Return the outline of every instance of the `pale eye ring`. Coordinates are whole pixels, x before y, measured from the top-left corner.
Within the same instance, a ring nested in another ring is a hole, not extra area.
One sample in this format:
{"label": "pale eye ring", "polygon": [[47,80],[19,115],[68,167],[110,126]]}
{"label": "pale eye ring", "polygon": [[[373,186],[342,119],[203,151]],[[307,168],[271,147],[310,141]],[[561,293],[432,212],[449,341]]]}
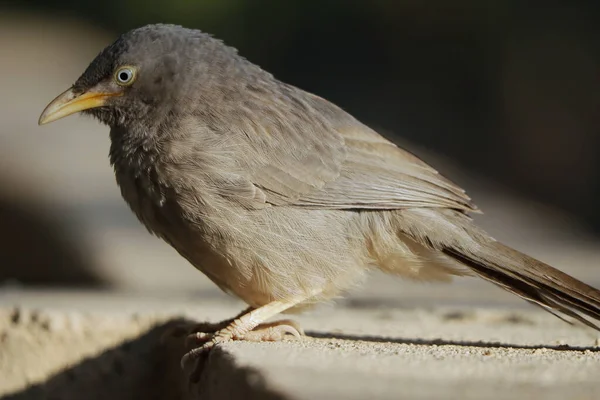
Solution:
{"label": "pale eye ring", "polygon": [[135,70],[131,67],[121,67],[116,71],[115,75],[115,79],[116,83],[122,86],[127,86],[132,84],[135,79]]}

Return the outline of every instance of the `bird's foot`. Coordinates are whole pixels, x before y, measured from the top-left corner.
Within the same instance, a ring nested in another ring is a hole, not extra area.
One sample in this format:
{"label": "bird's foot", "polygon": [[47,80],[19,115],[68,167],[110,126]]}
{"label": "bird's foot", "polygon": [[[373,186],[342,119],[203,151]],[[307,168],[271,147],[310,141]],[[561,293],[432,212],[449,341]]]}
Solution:
{"label": "bird's foot", "polygon": [[[230,329],[230,325],[218,324],[201,324],[193,330],[186,338],[186,347],[191,347],[195,345],[204,345],[214,341],[221,343],[232,340],[242,340],[254,342],[271,341],[280,341],[284,339],[286,335],[290,335],[296,338],[299,338],[304,335],[302,328],[294,321],[286,319],[269,323],[262,323],[252,330],[243,333],[238,329]],[[206,329],[208,327],[217,329]]]}
{"label": "bird's foot", "polygon": [[[302,328],[295,322],[291,320],[282,320],[269,323],[260,324],[253,329],[249,326],[244,319],[237,319],[222,328],[223,323],[219,324],[201,324],[196,328],[213,327],[221,327],[220,329],[210,330],[201,329],[195,330],[187,336],[186,341],[187,348],[197,346],[193,348],[181,358],[181,365],[184,369],[193,362],[199,363],[208,353],[214,347],[219,344],[237,340],[242,340],[255,342],[274,341],[280,341],[290,336],[299,339],[305,334]],[[189,378],[194,381],[192,377],[197,375],[198,364]]]}
{"label": "bird's foot", "polygon": [[212,332],[205,332],[197,331],[187,337],[186,344],[197,346],[184,355],[181,360],[181,365],[184,370],[194,361],[194,367],[193,372],[189,377],[192,382],[199,380],[210,350],[219,344],[234,340],[265,341],[272,341],[281,340],[288,334],[300,338],[303,334],[302,330],[294,321],[286,320],[265,324],[264,321],[306,300],[309,296],[304,295],[289,299],[285,301],[276,300],[257,308],[251,307],[240,314],[224,327]]}
{"label": "bird's foot", "polygon": [[192,325],[190,329],[190,323],[185,323],[177,325],[166,332],[163,336],[163,341],[170,337],[179,337],[186,336],[186,348],[190,347],[188,340],[197,333],[214,333],[225,328],[234,322],[235,320],[252,311],[253,307],[249,307],[234,317],[216,323],[204,322]]}

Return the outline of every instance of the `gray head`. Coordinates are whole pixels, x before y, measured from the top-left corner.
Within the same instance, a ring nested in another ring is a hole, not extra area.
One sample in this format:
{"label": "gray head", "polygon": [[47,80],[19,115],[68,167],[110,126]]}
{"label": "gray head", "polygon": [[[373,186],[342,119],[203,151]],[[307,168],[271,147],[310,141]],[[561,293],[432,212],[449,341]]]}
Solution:
{"label": "gray head", "polygon": [[123,34],[97,56],[71,88],[56,98],[44,111],[40,118],[40,125],[80,111],[93,115],[111,127],[126,127],[143,123],[147,129],[164,123],[166,119],[183,112],[193,112],[193,108],[207,100],[210,92],[225,95],[228,90],[233,90],[231,82],[252,76],[266,78],[271,76],[238,55],[235,49],[226,46],[220,41],[200,31],[173,25],[158,24],[145,26]]}

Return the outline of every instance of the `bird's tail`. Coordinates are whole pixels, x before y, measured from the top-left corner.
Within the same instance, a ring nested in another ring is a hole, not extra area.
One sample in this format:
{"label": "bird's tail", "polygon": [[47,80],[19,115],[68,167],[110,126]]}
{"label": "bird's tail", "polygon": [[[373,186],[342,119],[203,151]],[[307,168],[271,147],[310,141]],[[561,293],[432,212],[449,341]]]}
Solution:
{"label": "bird's tail", "polygon": [[472,223],[469,217],[461,213],[449,210],[433,210],[408,210],[402,213],[404,232],[420,243],[437,250],[466,266],[480,277],[543,308],[559,318],[569,322],[564,316],[573,318],[599,331],[600,327],[589,319],[600,321],[600,291],[546,264],[496,241]]}

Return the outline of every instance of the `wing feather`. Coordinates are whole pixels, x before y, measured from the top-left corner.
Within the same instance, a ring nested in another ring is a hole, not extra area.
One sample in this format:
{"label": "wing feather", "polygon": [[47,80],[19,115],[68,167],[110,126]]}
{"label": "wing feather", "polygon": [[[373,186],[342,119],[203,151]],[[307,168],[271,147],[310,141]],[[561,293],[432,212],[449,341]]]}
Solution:
{"label": "wing feather", "polygon": [[[243,191],[223,189],[219,191],[225,196],[243,192],[245,199],[230,198],[234,201],[242,200],[245,207],[264,208],[260,201],[278,206],[292,206],[331,209],[394,209],[410,207],[442,207],[465,211],[477,211],[463,190],[417,157],[397,146],[328,101],[280,82],[279,88],[266,103],[264,91],[255,93],[261,98],[252,98],[254,92],[248,91],[242,107],[229,114],[231,127],[237,127],[227,134],[237,135],[245,144],[238,149],[237,160],[242,160],[237,171],[238,177],[222,180],[245,187]],[[264,196],[248,189],[249,184],[254,185]]]}

